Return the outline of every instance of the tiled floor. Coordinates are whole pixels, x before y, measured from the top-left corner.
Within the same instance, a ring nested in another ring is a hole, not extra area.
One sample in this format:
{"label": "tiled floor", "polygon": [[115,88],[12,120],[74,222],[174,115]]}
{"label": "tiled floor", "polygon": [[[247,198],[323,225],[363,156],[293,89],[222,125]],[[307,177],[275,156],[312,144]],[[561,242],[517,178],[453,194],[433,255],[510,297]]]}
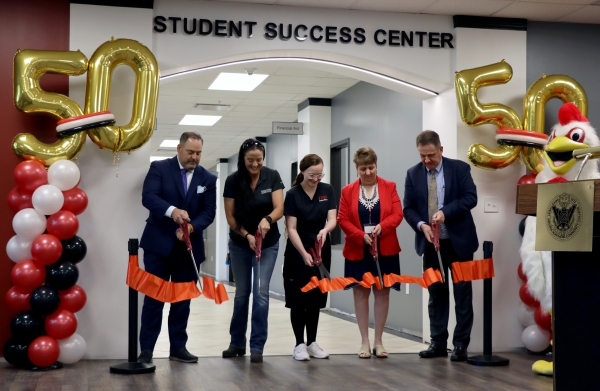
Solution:
{"label": "tiled floor", "polygon": [[[221,352],[228,347],[230,341],[229,332],[229,324],[233,310],[233,298],[235,294],[235,287],[226,286],[230,300],[218,305],[203,297],[192,300],[191,305],[191,312],[187,330],[189,336],[187,347],[190,352],[201,357],[221,356]],[[360,346],[360,335],[357,326],[354,322],[330,315],[326,312],[322,312],[320,316],[317,342],[327,352],[331,354],[356,354]],[[284,302],[272,297],[270,302],[269,321],[269,334],[263,355],[291,355],[295,342],[289,318],[289,309],[285,308]],[[383,342],[389,353],[416,353],[429,346],[388,333],[384,333]],[[154,358],[169,357],[169,345],[167,327],[167,318],[169,306],[165,305],[162,329],[154,353]],[[371,329],[371,343],[373,343],[373,330]],[[250,332],[250,324],[248,330],[248,337]]]}

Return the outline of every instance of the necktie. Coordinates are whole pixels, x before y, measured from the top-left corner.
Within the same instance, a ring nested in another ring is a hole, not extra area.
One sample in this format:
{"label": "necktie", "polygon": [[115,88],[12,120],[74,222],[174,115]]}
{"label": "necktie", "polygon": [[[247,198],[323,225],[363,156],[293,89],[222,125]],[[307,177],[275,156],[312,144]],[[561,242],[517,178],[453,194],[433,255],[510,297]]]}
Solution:
{"label": "necktie", "polygon": [[183,185],[184,192],[184,196],[187,196],[187,189],[188,191],[187,184],[187,169],[183,168],[184,169],[181,169]]}
{"label": "necktie", "polygon": [[430,172],[430,177],[428,189],[428,210],[429,222],[431,222],[433,216],[438,210],[437,184],[435,175],[435,171],[433,168]]}

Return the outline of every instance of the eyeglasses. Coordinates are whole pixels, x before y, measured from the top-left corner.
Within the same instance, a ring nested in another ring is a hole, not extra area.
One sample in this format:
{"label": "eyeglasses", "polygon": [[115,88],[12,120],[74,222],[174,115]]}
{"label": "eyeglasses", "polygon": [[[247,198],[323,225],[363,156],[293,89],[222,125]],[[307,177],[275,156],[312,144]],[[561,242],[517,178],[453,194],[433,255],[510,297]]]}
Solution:
{"label": "eyeglasses", "polygon": [[242,144],[242,150],[246,150],[253,146],[260,149],[264,151],[264,146],[260,141],[256,140],[251,140]]}
{"label": "eyeglasses", "polygon": [[325,177],[325,174],[323,173],[319,174],[307,174],[306,176],[310,179],[312,180],[317,179],[321,179]]}

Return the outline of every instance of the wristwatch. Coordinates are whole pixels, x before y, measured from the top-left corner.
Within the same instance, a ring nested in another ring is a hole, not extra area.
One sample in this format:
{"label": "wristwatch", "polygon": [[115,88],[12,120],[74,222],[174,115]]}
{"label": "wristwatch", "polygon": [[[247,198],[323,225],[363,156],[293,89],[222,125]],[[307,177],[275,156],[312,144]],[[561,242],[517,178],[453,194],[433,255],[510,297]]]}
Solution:
{"label": "wristwatch", "polygon": [[250,235],[250,232],[247,232],[244,236],[245,239],[247,239],[247,236]]}
{"label": "wristwatch", "polygon": [[270,223],[268,224],[273,224],[273,221],[270,215],[267,215],[263,218],[265,219]]}

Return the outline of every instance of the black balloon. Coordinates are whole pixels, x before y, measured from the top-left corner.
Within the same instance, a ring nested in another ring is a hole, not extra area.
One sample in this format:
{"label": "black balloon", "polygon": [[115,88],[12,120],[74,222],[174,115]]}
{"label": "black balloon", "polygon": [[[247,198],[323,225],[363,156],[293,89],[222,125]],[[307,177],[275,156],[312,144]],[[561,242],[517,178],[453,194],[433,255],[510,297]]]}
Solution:
{"label": "black balloon", "polygon": [[87,246],[83,239],[78,236],[73,236],[72,238],[65,240],[61,241],[62,245],[62,253],[60,258],[57,263],[61,263],[67,261],[76,264],[82,261],[86,255],[87,251]]}
{"label": "black balloon", "polygon": [[10,337],[5,343],[3,347],[3,355],[7,362],[15,366],[23,368],[29,368],[34,367],[30,360],[28,356],[28,350],[29,344],[24,341],[14,337]]}
{"label": "black balloon", "polygon": [[523,237],[525,229],[525,222],[527,217],[524,217],[519,224],[519,232],[522,237]]}
{"label": "black balloon", "polygon": [[10,329],[13,336],[21,341],[30,342],[44,333],[44,324],[43,319],[32,311],[21,311],[12,318],[10,325]]}
{"label": "black balloon", "polygon": [[45,285],[43,285],[35,289],[30,295],[30,305],[33,312],[39,315],[48,315],[54,312],[59,307],[60,303],[60,297],[58,292],[55,288]]}
{"label": "black balloon", "polygon": [[75,285],[77,281],[79,276],[79,272],[76,266],[72,263],[68,261],[59,264],[55,263],[47,268],[46,277],[46,283],[52,287],[58,290],[63,290],[68,289]]}

